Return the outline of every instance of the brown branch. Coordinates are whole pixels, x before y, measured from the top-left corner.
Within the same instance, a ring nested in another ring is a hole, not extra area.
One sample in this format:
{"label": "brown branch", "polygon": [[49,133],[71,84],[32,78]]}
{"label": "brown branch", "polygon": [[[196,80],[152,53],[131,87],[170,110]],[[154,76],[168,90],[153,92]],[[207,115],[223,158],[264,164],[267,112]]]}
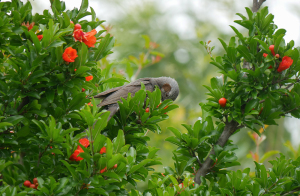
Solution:
{"label": "brown branch", "polygon": [[49,144],[45,147],[44,151],[39,153],[38,161],[37,166],[38,168],[40,163],[41,158],[46,151],[49,147],[51,143]]}
{"label": "brown branch", "polygon": [[21,112],[20,111],[23,107],[29,103],[29,97],[27,96],[23,98],[22,97],[22,102],[20,104],[17,109],[17,112]]}
{"label": "brown branch", "polygon": [[[217,145],[221,146],[222,147],[225,145],[229,138],[238,128],[238,123],[232,120],[231,122],[227,123],[226,124],[222,133],[218,140]],[[200,176],[205,176],[209,171],[213,162],[213,160],[208,156],[215,154],[213,147],[206,159],[202,165],[202,166],[197,172],[195,176],[194,181],[199,184],[201,184]]]}
{"label": "brown branch", "polygon": [[300,191],[300,187],[298,187],[294,189],[293,190],[286,193],[282,193],[279,195],[287,196],[285,195],[290,195],[296,192],[299,192]]}
{"label": "brown branch", "polygon": [[257,12],[261,6],[266,0],[253,0],[253,5],[252,10],[253,12]]}

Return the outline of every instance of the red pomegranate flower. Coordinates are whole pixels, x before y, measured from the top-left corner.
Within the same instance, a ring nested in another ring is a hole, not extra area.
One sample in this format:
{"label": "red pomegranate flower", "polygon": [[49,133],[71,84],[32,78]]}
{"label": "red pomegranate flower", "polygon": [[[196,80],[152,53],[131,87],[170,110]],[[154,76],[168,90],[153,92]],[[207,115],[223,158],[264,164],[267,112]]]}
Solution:
{"label": "red pomegranate flower", "polygon": [[90,143],[88,139],[87,138],[83,138],[79,140],[79,143],[85,147],[86,149],[90,144]]}
{"label": "red pomegranate flower", "polygon": [[83,29],[76,29],[78,30],[74,30],[73,35],[73,36],[75,40],[75,42],[78,41],[82,42],[83,40],[83,38],[85,34],[82,30]]}
{"label": "red pomegranate flower", "polygon": [[93,76],[88,76],[86,77],[85,77],[87,82],[93,79]]}
{"label": "red pomegranate flower", "polygon": [[76,50],[71,47],[67,47],[69,48],[66,48],[62,56],[65,61],[68,62],[74,62],[74,59],[78,57],[77,52]]}
{"label": "red pomegranate flower", "polygon": [[[80,153],[84,152],[82,148],[78,145],[76,150],[74,152],[70,157],[69,159],[72,161],[78,161],[83,160],[83,158],[78,156]],[[88,139],[84,138],[83,138],[79,140],[79,143],[85,147],[86,149],[90,144],[90,143]]]}
{"label": "red pomegranate flower", "polygon": [[29,32],[31,29],[32,29],[35,23],[33,22],[29,24],[28,20],[27,23],[24,22],[20,25],[25,26],[26,26]]}
{"label": "red pomegranate flower", "polygon": [[73,154],[71,155],[69,159],[72,161],[79,161],[83,160],[83,158],[78,156],[80,153],[84,152],[80,146],[79,145],[79,149],[75,150]]}
{"label": "red pomegranate flower", "polygon": [[277,71],[280,72],[281,72],[289,68],[293,63],[293,59],[290,58],[292,57],[284,56],[282,59],[281,63],[280,63],[278,68]]}
{"label": "red pomegranate flower", "polygon": [[100,170],[100,173],[103,173],[107,171],[107,167],[103,168],[105,169]]}
{"label": "red pomegranate flower", "polygon": [[95,45],[94,45],[96,42],[96,38],[95,36],[97,32],[94,28],[93,30],[89,32],[84,34],[83,39],[82,39],[85,44],[89,47],[95,47]]}
{"label": "red pomegranate flower", "polygon": [[263,57],[267,58],[266,57],[269,55],[267,53],[263,53]]}
{"label": "red pomegranate flower", "polygon": [[106,153],[106,147],[102,147],[100,151],[100,154],[102,154]]}
{"label": "red pomegranate flower", "polygon": [[43,35],[37,35],[37,37],[39,40],[40,42],[43,37]]}

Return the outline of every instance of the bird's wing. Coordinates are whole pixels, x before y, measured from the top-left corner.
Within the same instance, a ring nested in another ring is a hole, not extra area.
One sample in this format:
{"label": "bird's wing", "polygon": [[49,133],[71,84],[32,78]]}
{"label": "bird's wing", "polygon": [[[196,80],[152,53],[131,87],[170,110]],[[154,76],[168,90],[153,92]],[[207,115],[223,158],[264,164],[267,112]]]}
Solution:
{"label": "bird's wing", "polygon": [[105,91],[101,93],[94,96],[94,98],[100,98],[100,99],[104,98],[108,96],[116,91],[117,91],[123,87],[124,86],[119,86],[121,87],[118,87],[111,89]]}
{"label": "bird's wing", "polygon": [[138,80],[137,80],[127,85],[123,86],[118,90],[114,92],[105,98],[101,103],[96,106],[100,107],[116,103],[119,101],[121,101],[121,97],[125,99],[127,99],[128,95],[128,93],[131,93],[131,96],[135,96],[134,95],[137,91],[141,89],[141,82],[143,82],[146,90],[152,91],[154,90],[154,86],[151,84],[150,79],[151,78],[143,78]]}

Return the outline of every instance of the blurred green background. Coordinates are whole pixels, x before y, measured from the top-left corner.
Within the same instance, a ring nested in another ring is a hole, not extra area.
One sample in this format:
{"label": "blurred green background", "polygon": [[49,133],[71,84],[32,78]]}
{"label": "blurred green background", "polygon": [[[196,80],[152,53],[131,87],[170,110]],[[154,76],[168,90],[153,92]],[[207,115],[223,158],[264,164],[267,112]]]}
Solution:
{"label": "blurred green background", "polygon": [[[216,68],[210,64],[210,56],[199,42],[202,41],[207,42],[211,40],[210,46],[215,46],[211,56],[223,55],[224,51],[217,38],[221,38],[227,43],[233,34],[229,25],[233,25],[243,31],[234,21],[239,18],[235,13],[245,14],[244,7],[251,6],[252,1],[214,0],[139,0],[90,0],[90,6],[94,8],[100,20],[107,20],[104,24],[106,29],[115,37],[116,41],[114,52],[108,59],[112,64],[112,69],[115,74],[120,74],[130,80],[135,80],[127,70],[132,70],[134,75],[138,71],[138,66],[128,60],[129,55],[138,58],[143,53],[148,53],[145,47],[145,40],[141,35],[146,35],[160,46],[154,50],[165,55],[158,63],[147,66],[141,70],[136,78],[170,76],[178,81],[180,88],[180,95],[176,102],[181,108],[169,113],[170,118],[161,123],[162,134],[148,133],[151,139],[148,145],[160,148],[159,155],[162,159],[163,165],[156,168],[159,172],[163,172],[163,166],[172,166],[173,162],[171,158],[175,146],[163,140],[173,134],[165,128],[171,126],[186,132],[181,124],[193,124],[201,115],[201,110],[199,103],[207,98],[205,89],[202,85],[208,85],[211,77],[220,76]],[[251,152],[257,152],[261,158],[266,151],[277,150],[292,157],[297,155],[297,150],[293,151],[291,147],[298,148],[300,135],[300,124],[299,120],[291,118],[277,120],[278,126],[271,126],[267,128],[265,134],[266,138],[257,149],[254,142],[249,136],[247,129],[243,129],[231,138],[240,147],[236,152],[242,165],[236,168],[254,167],[251,156],[247,155]],[[295,45],[299,46],[300,1],[296,0],[283,1],[277,0],[268,0],[262,6],[269,6],[269,11],[275,15],[275,23],[281,28],[287,28],[286,40],[295,39]],[[45,0],[41,1],[31,0],[35,12],[40,12],[44,9],[50,9],[50,3]],[[65,0],[67,8],[80,7],[80,0]],[[291,140],[292,144],[287,147],[286,142]]]}

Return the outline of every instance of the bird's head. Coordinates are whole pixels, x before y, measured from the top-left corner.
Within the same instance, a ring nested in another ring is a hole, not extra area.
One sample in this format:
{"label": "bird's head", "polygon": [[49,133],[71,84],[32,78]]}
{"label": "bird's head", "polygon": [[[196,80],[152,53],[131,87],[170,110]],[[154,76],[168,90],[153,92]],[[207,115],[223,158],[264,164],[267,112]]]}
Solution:
{"label": "bird's head", "polygon": [[172,78],[166,77],[160,77],[159,80],[161,92],[161,100],[163,101],[167,99],[171,99],[171,100],[175,101],[179,94],[179,87],[177,81]]}

